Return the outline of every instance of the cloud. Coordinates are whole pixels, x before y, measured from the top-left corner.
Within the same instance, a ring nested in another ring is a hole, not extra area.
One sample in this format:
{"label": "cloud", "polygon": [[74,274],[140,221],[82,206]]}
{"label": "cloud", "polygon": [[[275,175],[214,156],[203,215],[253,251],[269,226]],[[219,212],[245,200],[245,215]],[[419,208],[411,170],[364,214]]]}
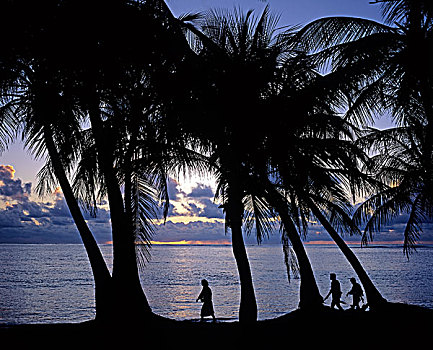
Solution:
{"label": "cloud", "polygon": [[205,184],[199,183],[187,194],[183,191],[179,189],[179,184],[174,180],[170,180],[169,185],[169,192],[171,201],[169,209],[169,216],[198,217],[202,217],[210,219],[216,218],[218,219],[225,218],[222,209],[220,209],[218,204],[213,201],[214,193],[211,187]]}
{"label": "cloud", "polygon": [[168,182],[168,189],[169,199],[174,201],[178,200],[183,196],[185,195],[185,192],[182,191],[178,182],[174,179],[170,178]]}
{"label": "cloud", "polygon": [[[23,184],[20,179],[15,179],[15,169],[9,165],[0,165],[0,243],[81,243],[80,236],[61,192],[57,190],[51,197],[44,202],[37,201],[31,198],[31,183]],[[169,191],[171,199],[168,221],[165,225],[157,225],[154,240],[169,242],[187,240],[185,241],[222,242],[231,241],[230,230],[226,233],[223,221],[224,215],[222,210],[213,199],[214,195],[211,187],[199,183],[186,193],[174,179],[169,181]],[[100,244],[111,240],[110,212],[106,209],[100,207],[95,218],[88,213],[82,212],[96,239]],[[374,235],[374,242],[383,241],[402,241],[404,229],[407,221],[407,215],[401,215],[393,223],[383,226],[381,231]],[[313,224],[308,228],[307,241],[329,241],[330,237],[321,225]],[[433,222],[427,222],[423,227],[423,231],[420,235],[420,241],[433,241]],[[262,243],[274,243],[279,244],[281,240],[280,232],[276,230]],[[179,216],[190,219],[188,223],[182,223],[169,221],[172,216]],[[247,244],[257,244],[254,231],[245,240]],[[347,242],[360,242],[360,237],[343,235]]]}
{"label": "cloud", "polygon": [[215,203],[209,199],[205,198],[200,200],[200,202],[203,206],[200,211],[199,216],[210,218],[224,218],[223,210]]}
{"label": "cloud", "polygon": [[[14,179],[15,169],[9,165],[0,165],[0,243],[81,243],[80,236],[64,199],[63,195],[59,189],[54,192],[49,200],[44,202],[39,202],[31,199],[30,195],[31,191],[31,183],[27,183],[23,184],[20,179]],[[88,223],[90,228],[94,230],[95,238],[100,242],[105,242],[111,240],[111,235],[110,216],[108,211],[104,209],[100,209],[95,219],[86,212],[83,212],[84,216]]]}
{"label": "cloud", "polygon": [[1,210],[0,213],[0,230],[3,228],[18,227],[22,227],[23,225],[20,214],[12,205],[12,207],[8,206],[5,210]]}
{"label": "cloud", "polygon": [[188,241],[200,241],[204,242],[209,241],[225,241],[230,240],[230,236],[225,234],[224,224],[220,222],[209,222],[195,221],[187,224],[183,223],[175,223],[168,221],[167,223],[158,225],[154,239],[163,242],[173,242],[185,240]]}
{"label": "cloud", "polygon": [[205,185],[200,183],[198,183],[196,187],[192,188],[191,192],[187,195],[188,197],[193,198],[199,198],[208,197],[206,198],[214,197],[214,195],[213,191],[210,186]]}
{"label": "cloud", "polygon": [[20,179],[14,179],[15,169],[10,165],[0,165],[0,195],[4,197],[8,197],[12,200],[27,200],[29,195],[31,194],[31,183],[26,183],[23,185]]}

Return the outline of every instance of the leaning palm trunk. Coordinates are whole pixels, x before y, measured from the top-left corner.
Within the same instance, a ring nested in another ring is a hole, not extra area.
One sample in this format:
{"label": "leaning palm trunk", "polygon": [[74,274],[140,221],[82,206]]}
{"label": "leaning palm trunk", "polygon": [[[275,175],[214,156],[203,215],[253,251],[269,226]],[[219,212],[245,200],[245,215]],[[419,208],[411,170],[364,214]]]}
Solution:
{"label": "leaning palm trunk", "polygon": [[106,140],[104,126],[101,119],[99,108],[95,108],[89,114],[98,155],[98,161],[103,173],[109,203],[112,229],[113,247],[113,270],[112,275],[113,281],[114,307],[116,315],[119,319],[131,320],[151,315],[151,310],[146,297],[141,286],[136,258],[135,241],[135,237],[128,222],[128,217],[126,213],[120,188],[113,166],[113,156],[110,146],[103,141]]}
{"label": "leaning palm trunk", "polygon": [[363,286],[365,291],[368,304],[371,309],[376,309],[386,304],[386,299],[381,294],[375,286],[360,262],[356,256],[322,213],[315,203],[311,200],[308,201],[313,214],[320,222],[337,245],[354,270]]}
{"label": "leaning palm trunk", "polygon": [[243,206],[239,188],[239,186],[229,186],[228,195],[227,215],[232,235],[232,244],[233,254],[237,265],[240,281],[240,293],[239,322],[253,322],[257,321],[257,306],[253,284],[251,271],[245,246],[242,233],[242,220]]}
{"label": "leaning palm trunk", "polygon": [[284,228],[291,243],[297,258],[299,267],[299,273],[301,281],[300,286],[300,296],[299,307],[300,309],[309,310],[319,309],[323,304],[323,300],[316,282],[313,270],[301,239],[293,222],[289,214],[289,209],[286,202],[283,199],[278,191],[269,186],[269,192],[268,201],[276,211],[280,217]]}
{"label": "leaning palm trunk", "polygon": [[52,132],[49,126],[45,125],[43,129],[44,139],[53,168],[60,185],[72,217],[78,230],[88,256],[94,278],[95,288],[96,320],[105,320],[109,318],[110,313],[111,291],[111,276],[107,266],[98,245],[93,236],[85,221],[66,175],[56,147],[53,140]]}

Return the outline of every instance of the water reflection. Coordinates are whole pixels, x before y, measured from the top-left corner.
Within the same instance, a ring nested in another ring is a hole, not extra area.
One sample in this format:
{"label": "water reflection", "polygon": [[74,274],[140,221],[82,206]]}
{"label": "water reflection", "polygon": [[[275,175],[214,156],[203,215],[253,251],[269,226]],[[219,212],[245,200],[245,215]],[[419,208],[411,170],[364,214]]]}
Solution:
{"label": "water reflection", "polygon": [[[87,256],[82,245],[0,245],[0,323],[51,322],[79,322],[94,318],[94,299],[93,280]],[[239,303],[239,285],[236,266],[230,246],[157,246],[152,248],[152,258],[141,274],[142,285],[153,311],[158,314],[175,319],[199,319],[201,304],[194,302],[201,289],[200,280],[206,278],[212,287],[215,312],[218,318],[237,319]],[[419,248],[408,262],[399,247],[389,248],[355,248],[354,250],[382,294],[389,300],[433,307],[433,248]],[[273,318],[296,309],[299,298],[299,280],[287,281],[281,246],[247,246],[251,265],[259,312],[259,319]],[[307,251],[313,266],[318,285],[323,296],[329,291],[329,272],[336,272],[344,295],[351,288],[349,278],[356,276],[336,246],[307,246]],[[101,248],[111,269],[112,247],[104,244]]]}

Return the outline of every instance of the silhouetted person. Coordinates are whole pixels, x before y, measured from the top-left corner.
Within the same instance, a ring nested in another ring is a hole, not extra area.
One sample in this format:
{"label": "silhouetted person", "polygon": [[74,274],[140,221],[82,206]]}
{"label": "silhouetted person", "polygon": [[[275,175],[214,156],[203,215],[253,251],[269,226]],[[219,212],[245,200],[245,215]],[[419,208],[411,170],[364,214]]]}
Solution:
{"label": "silhouetted person", "polygon": [[204,279],[201,282],[201,283],[203,287],[201,292],[196,301],[197,303],[200,299],[203,303],[201,310],[201,321],[203,321],[205,316],[212,316],[214,322],[215,322],[215,318],[212,299],[212,292],[209,286],[208,285],[208,281]]}
{"label": "silhouetted person", "polygon": [[325,301],[332,294],[331,307],[333,310],[336,305],[338,309],[343,310],[342,306],[340,305],[340,301],[342,293],[341,291],[340,282],[336,279],[336,275],[333,273],[330,274],[331,286],[330,290],[327,295],[324,299],[323,301]]}
{"label": "silhouetted person", "polygon": [[360,309],[360,308],[359,304],[362,299],[363,301],[363,291],[360,285],[356,282],[355,278],[350,278],[350,280],[352,284],[352,289],[347,293],[347,297],[348,295],[352,295],[353,299],[351,307],[351,309]]}

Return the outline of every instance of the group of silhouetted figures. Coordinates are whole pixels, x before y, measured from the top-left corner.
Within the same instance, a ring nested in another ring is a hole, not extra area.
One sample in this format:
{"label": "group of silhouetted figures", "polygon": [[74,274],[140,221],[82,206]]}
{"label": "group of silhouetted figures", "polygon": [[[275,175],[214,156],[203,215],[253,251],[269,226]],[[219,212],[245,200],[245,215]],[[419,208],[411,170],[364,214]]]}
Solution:
{"label": "group of silhouetted figures", "polygon": [[[336,307],[341,310],[343,310],[341,303],[346,303],[341,300],[342,293],[340,283],[337,279],[335,273],[330,273],[331,286],[330,291],[324,299],[324,302],[330,295],[332,296],[331,301],[331,309],[334,309]],[[356,310],[365,310],[368,306],[368,304],[365,304],[361,307],[359,302],[364,301],[363,296],[363,291],[360,285],[356,282],[355,278],[350,278],[350,282],[352,283],[352,287],[350,291],[345,295],[347,296],[352,295],[352,302],[351,309]]]}
{"label": "group of silhouetted figures", "polygon": [[[207,280],[203,279],[201,283],[203,287],[201,292],[195,302],[202,301],[203,303],[201,310],[201,320],[203,321],[205,317],[210,316],[212,317],[213,321],[216,321],[213,305],[212,298],[212,292],[210,288]],[[339,310],[343,310],[341,303],[347,304],[341,300],[342,293],[340,283],[337,279],[335,273],[331,273],[330,276],[331,283],[331,287],[327,295],[323,300],[324,302],[331,295],[331,304],[330,306],[333,310],[336,306]],[[345,295],[347,296],[352,295],[352,305],[349,307],[354,310],[365,310],[368,306],[368,304],[364,304],[361,308],[360,303],[364,301],[363,296],[363,291],[359,283],[357,283],[355,278],[350,278],[350,282],[352,283],[352,287],[350,291]]]}

